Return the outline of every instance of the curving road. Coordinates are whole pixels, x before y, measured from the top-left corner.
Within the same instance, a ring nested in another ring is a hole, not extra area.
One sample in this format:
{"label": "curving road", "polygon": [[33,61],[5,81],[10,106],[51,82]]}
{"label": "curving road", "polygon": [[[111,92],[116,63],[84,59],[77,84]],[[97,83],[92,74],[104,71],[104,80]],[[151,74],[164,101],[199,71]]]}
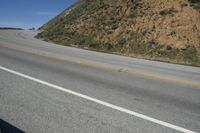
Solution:
{"label": "curving road", "polygon": [[[200,68],[188,66],[172,64],[133,58],[96,52],[75,48],[57,45],[39,40],[34,38],[38,31],[22,31],[0,30],[0,118],[27,133],[61,133],[65,132],[74,133],[152,133],[181,133],[179,132],[191,133],[200,132]],[[1,122],[0,124],[0,132],[1,130]]]}

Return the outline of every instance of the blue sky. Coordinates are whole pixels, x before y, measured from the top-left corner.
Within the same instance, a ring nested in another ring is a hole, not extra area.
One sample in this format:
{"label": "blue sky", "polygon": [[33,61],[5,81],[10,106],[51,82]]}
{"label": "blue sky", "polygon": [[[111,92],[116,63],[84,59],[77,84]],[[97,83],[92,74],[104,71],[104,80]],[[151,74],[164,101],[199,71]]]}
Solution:
{"label": "blue sky", "polygon": [[25,29],[33,27],[37,28],[39,27],[51,19],[56,16],[61,12],[74,3],[75,3],[76,0],[0,0],[0,27],[16,27],[25,28]]}

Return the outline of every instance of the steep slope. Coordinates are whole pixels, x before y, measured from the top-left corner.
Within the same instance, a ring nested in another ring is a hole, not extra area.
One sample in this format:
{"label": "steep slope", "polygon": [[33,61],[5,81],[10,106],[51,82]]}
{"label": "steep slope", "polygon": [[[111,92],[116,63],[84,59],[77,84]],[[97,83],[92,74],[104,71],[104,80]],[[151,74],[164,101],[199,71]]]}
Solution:
{"label": "steep slope", "polygon": [[122,0],[79,0],[77,3],[46,24],[42,28],[44,31],[37,37],[50,41],[65,45],[69,45],[101,51],[116,53],[125,55],[141,57],[149,59],[168,61],[176,63],[199,65],[200,59],[200,19],[199,0]]}

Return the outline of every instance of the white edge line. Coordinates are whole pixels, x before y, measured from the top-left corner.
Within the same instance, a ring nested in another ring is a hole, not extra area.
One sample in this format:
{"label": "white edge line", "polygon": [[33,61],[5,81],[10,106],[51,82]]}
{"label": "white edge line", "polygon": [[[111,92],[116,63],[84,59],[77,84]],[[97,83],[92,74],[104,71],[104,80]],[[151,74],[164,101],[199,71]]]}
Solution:
{"label": "white edge line", "polygon": [[142,119],[149,121],[156,124],[160,125],[185,133],[197,133],[197,132],[186,129],[169,123],[153,118],[136,112],[126,109],[122,107],[111,104],[107,102],[102,101],[88,96],[80,93],[78,93],[74,91],[61,87],[47,82],[30,76],[13,70],[0,66],[0,69],[5,71],[19,76],[30,80],[36,82],[50,87],[58,90],[61,91],[77,96],[92,102],[97,103],[104,106],[126,113],[130,115],[135,116]]}

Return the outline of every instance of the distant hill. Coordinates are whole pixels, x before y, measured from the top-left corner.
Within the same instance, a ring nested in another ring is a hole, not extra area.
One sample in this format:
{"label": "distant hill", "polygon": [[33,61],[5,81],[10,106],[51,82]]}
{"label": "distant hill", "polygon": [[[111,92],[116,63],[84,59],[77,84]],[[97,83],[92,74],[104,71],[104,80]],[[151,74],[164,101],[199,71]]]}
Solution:
{"label": "distant hill", "polygon": [[67,9],[51,21],[41,27],[43,31],[36,37],[41,38],[47,41],[52,41],[60,44],[73,46],[95,50],[143,58],[155,60],[168,61],[168,62],[188,64],[196,65],[200,65],[200,0],[78,0],[76,4]]}
{"label": "distant hill", "polygon": [[0,27],[0,30],[24,30],[22,28],[18,28],[10,27]]}

